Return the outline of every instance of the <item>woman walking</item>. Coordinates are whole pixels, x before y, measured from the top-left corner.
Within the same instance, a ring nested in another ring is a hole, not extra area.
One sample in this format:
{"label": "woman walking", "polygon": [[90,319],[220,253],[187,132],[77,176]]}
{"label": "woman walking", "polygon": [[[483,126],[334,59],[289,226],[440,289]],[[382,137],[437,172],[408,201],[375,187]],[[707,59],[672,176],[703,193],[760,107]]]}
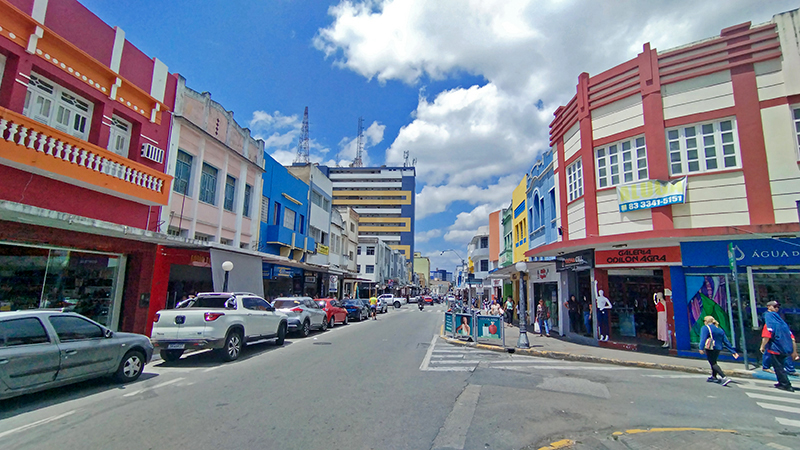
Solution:
{"label": "woman walking", "polygon": [[[704,317],[704,326],[701,331],[700,336],[700,354],[705,353],[712,370],[712,375],[706,380],[709,382],[716,382],[725,386],[730,383],[731,379],[727,378],[717,362],[720,352],[724,348],[732,353],[734,358],[738,359],[739,355],[732,346],[723,330],[719,327],[719,323],[711,316]],[[719,374],[719,379],[716,378]]]}
{"label": "woman walking", "polygon": [[550,338],[548,320],[549,312],[546,307],[543,300],[540,299],[536,311],[536,320],[539,326],[540,333],[540,337],[544,335]]}

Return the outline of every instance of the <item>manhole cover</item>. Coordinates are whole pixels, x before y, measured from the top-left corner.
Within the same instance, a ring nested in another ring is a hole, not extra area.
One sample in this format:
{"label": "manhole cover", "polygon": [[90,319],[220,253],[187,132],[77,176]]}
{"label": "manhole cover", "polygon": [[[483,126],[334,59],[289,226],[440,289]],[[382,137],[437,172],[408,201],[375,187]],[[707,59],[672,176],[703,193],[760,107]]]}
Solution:
{"label": "manhole cover", "polygon": [[331,342],[314,342],[313,345],[331,345]]}

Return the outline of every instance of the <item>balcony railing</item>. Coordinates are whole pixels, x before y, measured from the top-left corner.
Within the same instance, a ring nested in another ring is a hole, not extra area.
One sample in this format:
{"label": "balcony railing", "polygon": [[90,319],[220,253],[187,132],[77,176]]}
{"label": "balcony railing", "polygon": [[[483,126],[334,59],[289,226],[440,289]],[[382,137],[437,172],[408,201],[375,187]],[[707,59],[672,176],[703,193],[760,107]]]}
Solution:
{"label": "balcony railing", "polygon": [[0,160],[5,160],[13,167],[81,186],[107,194],[150,205],[167,205],[172,177],[146,166],[50,127],[27,117],[4,108],[0,108]]}

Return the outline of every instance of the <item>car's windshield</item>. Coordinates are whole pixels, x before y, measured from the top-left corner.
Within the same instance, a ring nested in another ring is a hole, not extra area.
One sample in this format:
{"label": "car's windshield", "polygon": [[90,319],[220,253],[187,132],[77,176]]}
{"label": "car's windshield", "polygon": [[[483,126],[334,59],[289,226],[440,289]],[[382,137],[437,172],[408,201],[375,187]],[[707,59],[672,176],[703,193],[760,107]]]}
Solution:
{"label": "car's windshield", "polygon": [[272,305],[277,309],[281,309],[292,308],[298,306],[302,306],[303,302],[299,300],[276,299]]}
{"label": "car's windshield", "polygon": [[359,301],[357,300],[346,300],[344,304],[346,306],[357,306],[359,305]]}
{"label": "car's windshield", "polygon": [[183,302],[177,305],[177,308],[225,308],[225,303],[231,297],[223,296],[199,296],[189,301]]}

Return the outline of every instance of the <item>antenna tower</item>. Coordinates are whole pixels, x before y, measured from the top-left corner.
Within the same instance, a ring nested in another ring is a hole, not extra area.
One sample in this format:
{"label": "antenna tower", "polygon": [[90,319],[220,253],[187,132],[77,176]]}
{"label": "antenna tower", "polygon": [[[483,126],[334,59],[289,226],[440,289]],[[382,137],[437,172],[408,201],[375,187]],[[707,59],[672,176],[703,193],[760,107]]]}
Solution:
{"label": "antenna tower", "polygon": [[309,157],[309,136],[308,113],[308,108],[306,105],[304,113],[300,138],[298,142],[297,153],[294,163],[308,164],[310,162]]}
{"label": "antenna tower", "polygon": [[359,117],[358,122],[358,131],[357,142],[356,157],[350,167],[363,167],[362,155],[364,143],[363,140],[363,117]]}

